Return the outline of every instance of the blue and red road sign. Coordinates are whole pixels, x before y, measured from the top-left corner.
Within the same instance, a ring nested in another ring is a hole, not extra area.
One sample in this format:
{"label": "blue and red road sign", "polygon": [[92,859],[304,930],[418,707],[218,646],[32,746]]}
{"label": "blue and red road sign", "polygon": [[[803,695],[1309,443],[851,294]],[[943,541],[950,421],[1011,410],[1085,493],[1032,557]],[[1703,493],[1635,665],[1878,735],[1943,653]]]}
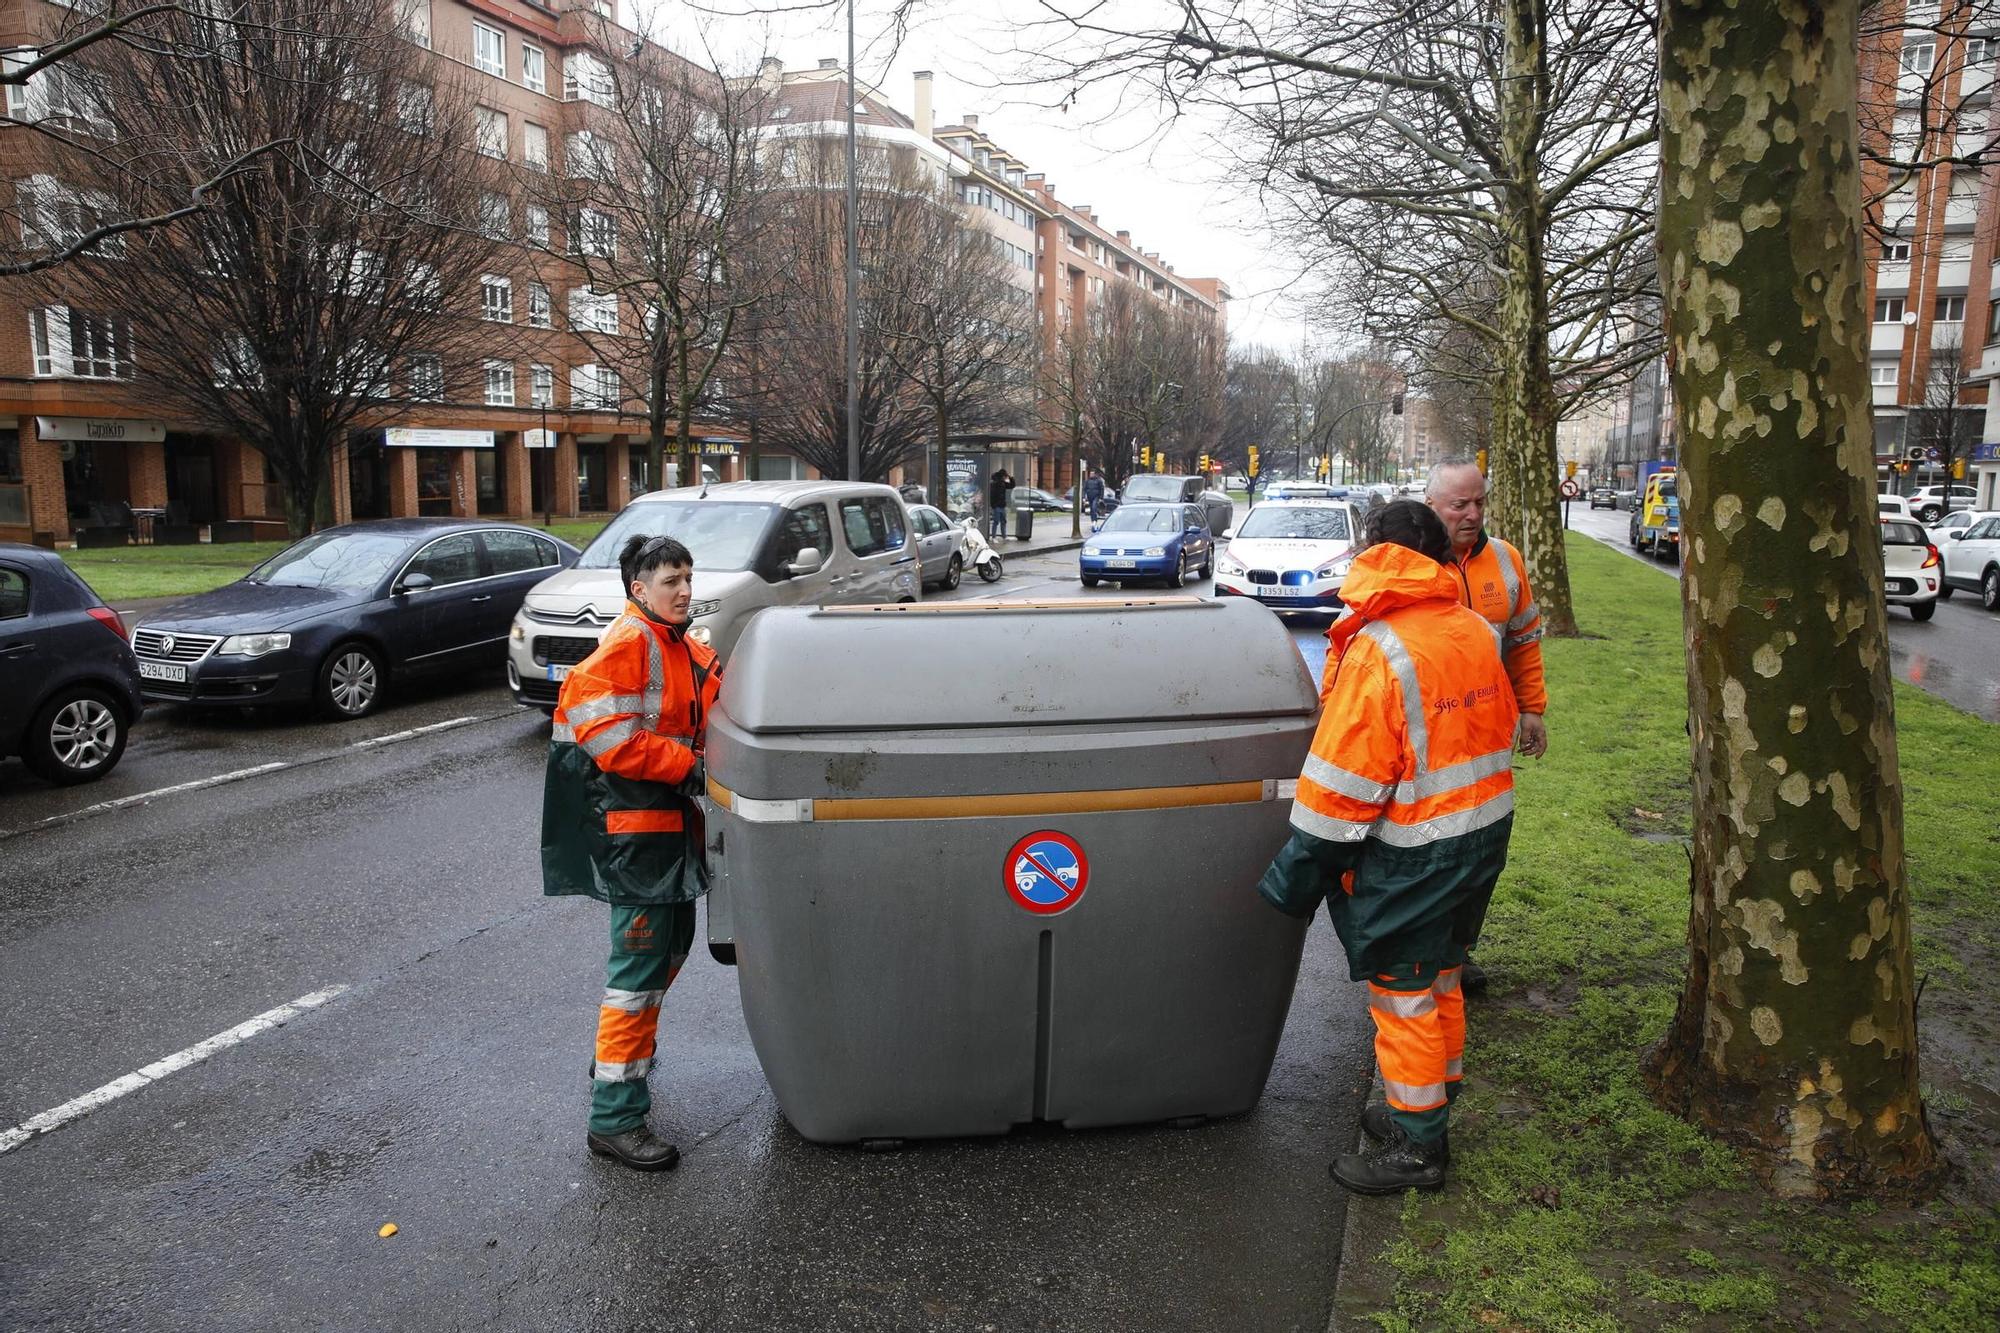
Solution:
{"label": "blue and red road sign", "polygon": [[1010,849],[1002,874],[1008,893],[1021,908],[1041,916],[1063,912],[1080,901],[1089,880],[1089,862],[1081,846],[1070,836],[1054,831],[1039,831],[1022,838]]}

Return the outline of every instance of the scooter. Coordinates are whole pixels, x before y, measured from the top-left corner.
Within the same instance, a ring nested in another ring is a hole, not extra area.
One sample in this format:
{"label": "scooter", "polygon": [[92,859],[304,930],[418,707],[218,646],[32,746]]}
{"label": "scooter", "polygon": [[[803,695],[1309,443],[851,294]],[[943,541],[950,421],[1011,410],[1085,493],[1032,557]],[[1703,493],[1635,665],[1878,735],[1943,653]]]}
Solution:
{"label": "scooter", "polygon": [[961,524],[960,550],[964,564],[975,569],[983,580],[989,583],[998,581],[1003,574],[1002,558],[990,544],[980,529],[980,521],[977,515],[968,515]]}

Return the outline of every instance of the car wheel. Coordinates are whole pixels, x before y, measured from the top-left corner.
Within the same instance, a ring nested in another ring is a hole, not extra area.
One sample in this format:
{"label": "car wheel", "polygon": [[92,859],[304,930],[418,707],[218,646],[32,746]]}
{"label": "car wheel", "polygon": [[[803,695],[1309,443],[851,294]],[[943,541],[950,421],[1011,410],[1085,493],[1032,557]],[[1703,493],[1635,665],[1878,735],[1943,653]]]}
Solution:
{"label": "car wheel", "polygon": [[1212,549],[1206,556],[1198,571],[1198,579],[1207,580],[1212,578],[1214,570],[1214,559]]}
{"label": "car wheel", "polygon": [[338,721],[357,720],[375,711],[380,701],[385,680],[384,670],[378,655],[364,644],[349,642],[337,646],[321,664],[315,701],[323,715]]}
{"label": "car wheel", "polygon": [[1909,610],[1913,620],[1923,622],[1931,620],[1936,610],[1936,601],[1930,601],[1921,603],[1911,604]]}
{"label": "car wheel", "polygon": [[950,558],[944,578],[941,585],[944,590],[949,591],[955,590],[960,586],[962,579],[963,561],[960,555],[954,554]]}
{"label": "car wheel", "polygon": [[1184,562],[1181,557],[1177,554],[1172,571],[1164,579],[1165,587],[1172,589],[1181,588],[1185,582],[1185,571]]}
{"label": "car wheel", "polygon": [[129,727],[120,709],[107,695],[89,687],[74,687],[57,692],[35,715],[23,748],[23,758],[32,770],[47,781],[60,785],[74,785],[97,780],[116,765],[125,747]]}
{"label": "car wheel", "polygon": [[1942,515],[1942,511],[1935,506],[1928,506],[1919,511],[1918,517],[1920,522],[1927,525],[1936,522]]}
{"label": "car wheel", "polygon": [[1098,577],[1089,575],[1081,575],[1080,578],[1081,585],[1086,588],[1094,588],[1099,586],[1100,581]]}
{"label": "car wheel", "polygon": [[2000,611],[2000,568],[1989,568],[1984,574],[1981,587],[1982,597],[1982,606],[1988,611]]}

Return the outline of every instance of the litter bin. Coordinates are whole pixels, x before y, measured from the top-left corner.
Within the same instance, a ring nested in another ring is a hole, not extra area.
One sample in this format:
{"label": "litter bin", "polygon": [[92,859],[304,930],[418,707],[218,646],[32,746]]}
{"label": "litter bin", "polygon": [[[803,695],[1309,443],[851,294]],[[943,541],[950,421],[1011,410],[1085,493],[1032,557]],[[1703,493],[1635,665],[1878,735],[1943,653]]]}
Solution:
{"label": "litter bin", "polygon": [[1036,1120],[1081,1127],[1237,1114],[1256,1105],[1282,1032],[1307,928],[1261,901],[1253,885],[1287,836],[1290,799],[1313,732],[1317,690],[1280,621],[1250,602],[1134,601],[770,609],[755,617],[734,650],[706,749],[717,847],[709,932],[720,957],[733,948],[747,1028],[780,1108],[803,1136],[821,1142],[993,1134]]}
{"label": "litter bin", "polygon": [[1032,538],[1034,511],[1030,505],[1024,502],[1016,502],[1013,508],[1013,517],[1014,521],[1013,536],[1017,539],[1024,540]]}

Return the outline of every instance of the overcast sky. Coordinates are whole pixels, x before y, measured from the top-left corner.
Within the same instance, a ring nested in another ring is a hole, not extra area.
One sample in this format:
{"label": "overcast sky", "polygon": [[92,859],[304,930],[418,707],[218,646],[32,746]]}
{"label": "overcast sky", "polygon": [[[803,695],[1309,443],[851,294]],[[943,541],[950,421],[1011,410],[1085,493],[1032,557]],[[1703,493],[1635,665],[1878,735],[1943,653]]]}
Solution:
{"label": "overcast sky", "polygon": [[[1009,53],[1038,36],[1028,23],[1043,12],[1029,0],[929,0],[899,45],[888,28],[886,0],[857,0],[858,74],[907,114],[913,110],[913,72],[926,68],[934,72],[938,124],[954,123],[965,113],[980,115],[980,130],[1047,177],[1064,203],[1090,206],[1111,230],[1131,230],[1135,245],[1157,252],[1183,276],[1221,276],[1233,291],[1229,319],[1234,343],[1257,342],[1296,352],[1307,331],[1301,312],[1282,296],[1298,276],[1268,243],[1254,199],[1222,177],[1210,138],[1215,126],[1186,122],[1166,126],[1167,113],[1140,88],[1095,92],[1066,113],[1051,108],[1060,95],[1047,88],[998,86],[1014,78],[1022,57]],[[810,0],[620,0],[620,18],[690,56],[707,45],[723,68],[748,69],[767,51],[795,70],[845,55],[845,9],[792,8]]]}

